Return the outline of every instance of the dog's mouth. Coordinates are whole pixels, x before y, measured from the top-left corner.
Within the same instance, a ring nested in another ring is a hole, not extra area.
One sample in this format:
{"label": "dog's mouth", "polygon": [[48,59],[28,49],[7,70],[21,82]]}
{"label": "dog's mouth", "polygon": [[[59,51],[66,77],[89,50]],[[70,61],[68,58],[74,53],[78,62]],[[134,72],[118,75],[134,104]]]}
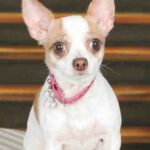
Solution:
{"label": "dog's mouth", "polygon": [[88,75],[88,71],[86,70],[82,71],[74,71],[74,75],[77,76],[87,76]]}
{"label": "dog's mouth", "polygon": [[73,76],[76,78],[84,78],[90,76],[91,74],[86,71],[78,71],[73,73],[75,74]]}
{"label": "dog's mouth", "polygon": [[74,71],[70,74],[64,74],[67,76],[69,76],[67,77],[74,79],[72,78],[76,79],[79,79],[88,77],[90,74],[86,71]]}
{"label": "dog's mouth", "polygon": [[81,79],[88,78],[92,76],[93,76],[94,73],[90,71],[88,70],[90,69],[87,69],[83,71],[78,71],[73,69],[71,70],[66,70],[66,71],[61,69],[60,71],[62,72],[59,72],[68,78],[73,79],[77,80],[76,79],[79,80],[77,79]]}

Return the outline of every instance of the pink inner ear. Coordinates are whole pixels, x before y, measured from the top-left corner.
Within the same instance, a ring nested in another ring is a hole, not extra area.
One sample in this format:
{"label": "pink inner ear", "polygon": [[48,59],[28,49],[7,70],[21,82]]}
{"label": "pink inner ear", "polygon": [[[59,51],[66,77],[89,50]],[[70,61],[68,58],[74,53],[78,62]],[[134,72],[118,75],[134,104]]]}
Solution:
{"label": "pink inner ear", "polygon": [[114,0],[93,0],[90,5],[88,9],[87,14],[90,15],[95,18],[101,28],[103,28],[103,29],[106,33],[107,35],[109,31],[113,28],[115,13],[115,9]]}
{"label": "pink inner ear", "polygon": [[22,0],[23,16],[25,22],[28,28],[29,32],[31,36],[31,37],[40,42],[44,39],[54,19],[54,16],[50,10],[49,10],[44,6],[37,0]]}

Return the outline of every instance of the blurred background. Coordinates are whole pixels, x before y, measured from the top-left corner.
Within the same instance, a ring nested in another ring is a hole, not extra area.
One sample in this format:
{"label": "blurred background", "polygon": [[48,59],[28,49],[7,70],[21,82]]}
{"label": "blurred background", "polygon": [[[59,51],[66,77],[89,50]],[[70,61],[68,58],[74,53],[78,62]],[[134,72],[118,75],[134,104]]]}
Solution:
{"label": "blurred background", "polygon": [[[121,109],[123,120],[122,135],[123,143],[122,150],[150,150],[150,0],[116,0],[116,20],[115,27],[107,39],[105,59],[100,69],[113,87],[118,97]],[[47,69],[44,63],[44,52],[42,48],[38,46],[36,42],[30,38],[21,16],[21,0],[0,0],[0,127],[18,129],[25,129],[28,116],[32,103],[33,98],[36,92],[43,82],[48,73]],[[49,8],[55,12],[57,17],[78,13],[84,13],[86,10],[90,0],[43,0],[43,3]]]}

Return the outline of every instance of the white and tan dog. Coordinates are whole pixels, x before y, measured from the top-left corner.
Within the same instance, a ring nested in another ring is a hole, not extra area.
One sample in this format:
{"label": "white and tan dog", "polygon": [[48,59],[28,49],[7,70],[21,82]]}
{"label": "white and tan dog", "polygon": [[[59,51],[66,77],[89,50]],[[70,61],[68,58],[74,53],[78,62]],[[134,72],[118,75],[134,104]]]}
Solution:
{"label": "white and tan dog", "polygon": [[22,4],[23,10],[23,17],[32,38],[33,38],[39,42],[39,44],[43,45],[45,50],[45,61],[50,73],[40,91],[35,98],[33,107],[32,107],[28,121],[26,134],[24,140],[24,149],[27,150],[119,150],[121,143],[120,131],[121,123],[121,115],[117,99],[112,89],[106,80],[99,71],[99,68],[103,59],[104,53],[105,38],[113,27],[115,11],[114,0],[93,0],[88,8],[87,15],[83,16],[72,16],[55,19],[53,13],[45,7],[37,0],[23,0]]}

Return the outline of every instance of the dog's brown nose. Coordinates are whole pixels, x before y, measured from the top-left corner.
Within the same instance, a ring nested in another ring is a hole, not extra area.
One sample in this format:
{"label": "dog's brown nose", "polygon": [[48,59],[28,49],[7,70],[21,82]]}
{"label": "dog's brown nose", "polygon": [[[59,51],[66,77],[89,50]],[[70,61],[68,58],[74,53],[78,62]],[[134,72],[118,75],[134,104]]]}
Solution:
{"label": "dog's brown nose", "polygon": [[82,71],[86,70],[88,66],[88,62],[87,59],[83,58],[77,58],[73,60],[73,65],[74,69],[78,71]]}

